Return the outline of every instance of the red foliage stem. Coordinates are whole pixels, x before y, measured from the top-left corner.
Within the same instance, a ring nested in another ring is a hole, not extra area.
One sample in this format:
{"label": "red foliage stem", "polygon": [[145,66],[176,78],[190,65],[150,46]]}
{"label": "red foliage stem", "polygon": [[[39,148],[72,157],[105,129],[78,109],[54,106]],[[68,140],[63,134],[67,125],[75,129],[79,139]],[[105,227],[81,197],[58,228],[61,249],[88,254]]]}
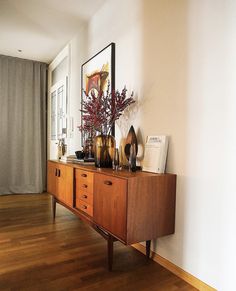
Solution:
{"label": "red foliage stem", "polygon": [[80,130],[93,136],[95,133],[97,131],[103,134],[110,134],[112,126],[113,126],[115,121],[118,120],[126,108],[135,102],[133,98],[133,92],[130,97],[126,98],[127,90],[125,86],[121,93],[118,90],[116,91],[109,92],[110,86],[109,84],[106,93],[102,92],[104,91],[99,92],[97,96],[93,90],[91,92],[89,96],[84,92],[85,97],[82,103],[82,124],[79,128]]}

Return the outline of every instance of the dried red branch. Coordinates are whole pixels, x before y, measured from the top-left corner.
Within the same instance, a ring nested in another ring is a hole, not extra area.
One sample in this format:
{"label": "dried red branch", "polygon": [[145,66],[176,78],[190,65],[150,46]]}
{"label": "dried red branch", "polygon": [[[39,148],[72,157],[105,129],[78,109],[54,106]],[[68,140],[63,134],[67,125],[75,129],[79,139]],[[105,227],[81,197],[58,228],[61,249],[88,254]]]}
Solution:
{"label": "dried red branch", "polygon": [[109,92],[110,86],[109,84],[106,93],[102,91],[96,96],[94,91],[91,91],[90,95],[88,95],[84,92],[85,97],[82,103],[82,124],[79,128],[80,130],[93,136],[95,133],[97,131],[104,134],[109,134],[116,120],[118,120],[123,113],[126,108],[136,101],[133,98],[133,93],[127,99],[127,90],[125,86],[121,93],[118,90],[116,91]]}

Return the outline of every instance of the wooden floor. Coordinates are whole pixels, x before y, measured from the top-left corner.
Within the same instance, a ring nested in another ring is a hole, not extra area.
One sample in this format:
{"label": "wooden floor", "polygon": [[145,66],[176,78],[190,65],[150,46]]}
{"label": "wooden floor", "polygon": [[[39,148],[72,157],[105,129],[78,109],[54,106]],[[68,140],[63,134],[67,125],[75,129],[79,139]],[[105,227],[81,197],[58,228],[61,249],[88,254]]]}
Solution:
{"label": "wooden floor", "polygon": [[106,249],[106,241],[92,229],[63,207],[59,205],[55,223],[53,223],[51,212],[51,203],[50,196],[46,194],[37,194],[35,195],[16,195],[0,196],[0,290],[38,290],[42,291],[51,290],[123,290],[163,290],[167,291],[176,290],[190,291],[195,289],[153,261],[146,262],[145,256],[131,247],[127,247],[116,241],[114,247],[114,272],[107,272]]}

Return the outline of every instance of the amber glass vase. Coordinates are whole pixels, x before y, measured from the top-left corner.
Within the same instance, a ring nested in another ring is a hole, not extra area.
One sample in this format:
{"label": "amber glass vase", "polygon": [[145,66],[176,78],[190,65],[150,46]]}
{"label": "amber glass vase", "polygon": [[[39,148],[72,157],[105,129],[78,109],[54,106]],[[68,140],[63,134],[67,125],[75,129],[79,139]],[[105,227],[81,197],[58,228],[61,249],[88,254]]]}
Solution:
{"label": "amber glass vase", "polygon": [[110,135],[105,135],[101,134],[97,136],[96,136],[94,140],[95,163],[95,166],[101,168],[112,168],[112,164],[114,156],[115,148],[115,139],[114,137]]}

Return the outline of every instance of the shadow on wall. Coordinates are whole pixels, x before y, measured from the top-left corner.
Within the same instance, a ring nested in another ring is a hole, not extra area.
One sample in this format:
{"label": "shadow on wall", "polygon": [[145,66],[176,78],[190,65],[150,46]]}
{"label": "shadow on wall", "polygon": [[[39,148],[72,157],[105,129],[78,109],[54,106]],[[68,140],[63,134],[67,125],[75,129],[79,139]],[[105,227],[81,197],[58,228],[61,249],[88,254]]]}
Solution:
{"label": "shadow on wall", "polygon": [[185,179],[184,175],[185,169],[186,135],[187,111],[187,63],[188,59],[187,52],[187,25],[188,1],[143,0],[143,21],[142,44],[142,63],[141,67],[144,99],[140,111],[140,124],[142,139],[144,141],[147,135],[152,135],[165,134],[170,136],[170,140],[167,165],[167,172],[177,173],[176,226],[175,234],[170,236],[153,241],[153,250],[174,263],[180,266],[184,264],[185,232],[185,225],[187,209],[186,205],[187,195],[185,187]]}

